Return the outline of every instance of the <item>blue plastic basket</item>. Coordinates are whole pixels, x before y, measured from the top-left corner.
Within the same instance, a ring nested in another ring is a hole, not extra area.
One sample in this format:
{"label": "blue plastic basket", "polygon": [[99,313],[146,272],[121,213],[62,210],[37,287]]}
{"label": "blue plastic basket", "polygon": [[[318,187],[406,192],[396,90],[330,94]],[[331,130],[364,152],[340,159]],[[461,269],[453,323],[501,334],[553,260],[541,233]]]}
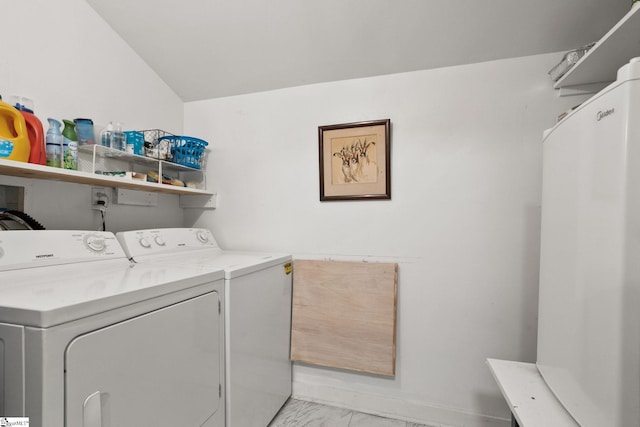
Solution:
{"label": "blue plastic basket", "polygon": [[181,165],[198,169],[202,168],[203,156],[204,152],[208,143],[205,141],[197,138],[186,136],[174,136],[172,135],[159,138],[159,141],[165,140],[169,143],[171,155],[171,161]]}

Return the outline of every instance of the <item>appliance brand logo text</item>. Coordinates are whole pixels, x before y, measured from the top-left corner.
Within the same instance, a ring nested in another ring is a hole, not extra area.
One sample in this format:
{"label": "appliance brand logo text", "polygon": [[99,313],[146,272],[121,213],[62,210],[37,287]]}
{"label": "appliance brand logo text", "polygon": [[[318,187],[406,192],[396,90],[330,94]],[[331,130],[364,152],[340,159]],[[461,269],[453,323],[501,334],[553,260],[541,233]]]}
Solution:
{"label": "appliance brand logo text", "polygon": [[604,118],[611,115],[616,111],[614,110],[616,109],[612,108],[604,111],[599,111],[597,114],[597,121],[599,121]]}
{"label": "appliance brand logo text", "polygon": [[36,255],[35,257],[36,259],[49,258],[53,258],[54,256],[54,254],[43,254],[39,255]]}
{"label": "appliance brand logo text", "polygon": [[29,418],[27,417],[0,417],[0,427],[4,427],[21,426],[28,427],[29,425]]}

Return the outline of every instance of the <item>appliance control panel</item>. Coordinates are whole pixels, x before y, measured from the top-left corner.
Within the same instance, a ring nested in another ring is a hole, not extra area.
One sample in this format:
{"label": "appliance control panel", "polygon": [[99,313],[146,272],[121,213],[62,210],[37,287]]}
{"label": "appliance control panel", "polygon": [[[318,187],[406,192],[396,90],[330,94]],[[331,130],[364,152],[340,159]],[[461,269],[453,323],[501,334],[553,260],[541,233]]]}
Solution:
{"label": "appliance control panel", "polygon": [[126,256],[115,235],[111,232],[64,230],[20,230],[0,233],[0,271],[28,268],[51,265],[58,265],[120,258],[126,260]]}
{"label": "appliance control panel", "polygon": [[128,256],[134,259],[139,256],[183,253],[204,248],[215,249],[219,247],[212,233],[208,229],[188,228],[165,228],[163,229],[157,229],[137,230],[117,233],[117,238]]}

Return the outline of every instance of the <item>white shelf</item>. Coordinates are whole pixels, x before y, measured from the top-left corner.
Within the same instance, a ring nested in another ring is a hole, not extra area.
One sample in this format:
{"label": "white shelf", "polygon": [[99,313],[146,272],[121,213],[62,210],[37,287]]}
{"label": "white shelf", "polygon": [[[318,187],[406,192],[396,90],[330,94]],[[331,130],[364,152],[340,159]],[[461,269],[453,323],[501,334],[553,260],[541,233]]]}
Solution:
{"label": "white shelf", "polygon": [[[0,159],[0,175],[12,176],[33,179],[52,180],[75,183],[128,189],[184,195],[201,195],[212,196],[215,194],[204,190],[143,181],[134,180],[102,175],[80,171],[75,171],[51,167],[35,164]],[[157,160],[136,156],[140,157],[140,161],[150,161],[157,165]],[[172,167],[183,168],[183,166],[172,164]]]}
{"label": "white shelf", "polygon": [[92,155],[93,159],[92,163],[95,165],[96,158],[103,158],[126,161],[131,163],[140,164],[145,164],[155,169],[179,172],[194,172],[201,173],[201,170],[171,162],[141,155],[137,155],[106,147],[99,145],[83,145],[78,147],[80,152],[88,153]]}
{"label": "white shelf", "polygon": [[164,172],[173,173],[189,172],[190,173],[203,174],[202,170],[159,159],[154,159],[153,157],[141,156],[133,154],[96,144],[97,145],[82,145],[78,147],[79,152],[91,155],[91,172],[97,172],[96,166],[100,159],[124,161],[133,165],[143,165],[156,171],[161,177]]}
{"label": "white shelf", "polygon": [[562,77],[554,85],[555,89],[588,85],[601,84],[600,87],[607,83],[615,81],[618,69],[627,63],[631,58],[640,56],[640,6],[635,6],[606,34]]}
{"label": "white shelf", "polygon": [[504,398],[508,404],[513,416],[517,420],[519,427],[580,427],[557,399],[540,374],[535,364],[520,362],[492,359],[487,359],[487,362]]}

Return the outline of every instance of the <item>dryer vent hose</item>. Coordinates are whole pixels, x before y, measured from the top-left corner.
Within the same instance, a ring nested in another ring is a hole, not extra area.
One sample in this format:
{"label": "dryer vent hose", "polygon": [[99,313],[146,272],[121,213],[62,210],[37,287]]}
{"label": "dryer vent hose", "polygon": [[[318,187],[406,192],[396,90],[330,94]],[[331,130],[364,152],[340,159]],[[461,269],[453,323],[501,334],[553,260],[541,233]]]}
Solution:
{"label": "dryer vent hose", "polygon": [[7,221],[12,221],[17,223],[24,227],[23,229],[32,230],[45,230],[45,227],[33,218],[27,214],[23,212],[15,210],[9,210],[0,212],[0,230],[12,230],[16,228],[10,228],[3,224],[3,220]]}

